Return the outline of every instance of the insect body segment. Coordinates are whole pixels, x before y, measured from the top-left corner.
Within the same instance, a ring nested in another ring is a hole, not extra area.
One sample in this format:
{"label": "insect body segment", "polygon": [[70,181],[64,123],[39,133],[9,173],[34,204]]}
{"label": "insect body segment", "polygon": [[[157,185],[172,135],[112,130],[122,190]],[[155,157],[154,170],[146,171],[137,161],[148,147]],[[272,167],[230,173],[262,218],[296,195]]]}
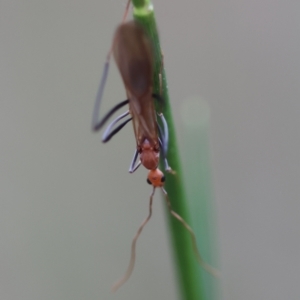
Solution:
{"label": "insect body segment", "polygon": [[150,170],[147,177],[147,182],[155,187],[164,187],[165,177],[162,171],[161,172],[158,168],[154,170]]}

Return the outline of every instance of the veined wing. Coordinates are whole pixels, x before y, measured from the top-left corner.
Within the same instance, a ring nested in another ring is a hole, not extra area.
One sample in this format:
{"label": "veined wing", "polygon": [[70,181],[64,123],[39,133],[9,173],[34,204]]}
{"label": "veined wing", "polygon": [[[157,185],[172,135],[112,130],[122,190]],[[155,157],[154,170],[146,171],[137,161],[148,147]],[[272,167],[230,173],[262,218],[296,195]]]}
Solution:
{"label": "veined wing", "polygon": [[158,142],[157,133],[156,117],[154,105],[152,97],[153,73],[153,51],[151,42],[144,30],[136,21],[130,21],[119,26],[116,31],[114,39],[114,56],[122,77],[126,89],[130,107],[130,112],[133,118],[133,125],[138,147],[147,139],[151,145],[157,150],[159,146]]}

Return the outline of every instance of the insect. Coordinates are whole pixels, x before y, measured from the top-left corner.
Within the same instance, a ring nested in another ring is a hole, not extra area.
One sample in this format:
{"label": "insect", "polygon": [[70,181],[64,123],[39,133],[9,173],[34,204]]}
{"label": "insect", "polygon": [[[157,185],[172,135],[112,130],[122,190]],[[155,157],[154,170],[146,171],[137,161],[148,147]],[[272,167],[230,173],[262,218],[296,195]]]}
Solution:
{"label": "insect", "polygon": [[[142,164],[146,169],[154,171],[158,167],[160,152],[162,152],[166,170],[170,170],[166,157],[168,141],[168,128],[167,123],[162,113],[157,114],[155,110],[153,98],[162,101],[160,96],[152,93],[153,85],[153,60],[152,45],[141,26],[135,21],[130,21],[120,25],[116,31],[113,42],[113,55],[118,66],[125,86],[128,99],[121,102],[115,106],[99,121],[99,108],[108,71],[108,60],[106,63],[104,73],[96,100],[92,124],[93,131],[98,131],[116,111],[129,103],[129,110],[119,116],[112,122],[107,127],[103,135],[102,141],[106,143],[132,119],[133,125],[137,147],[128,172],[132,173]],[[154,178],[158,173],[151,172],[148,177],[149,181],[154,183]],[[159,116],[163,125],[163,129],[157,124],[157,116]],[[136,163],[139,155],[140,161]],[[125,121],[121,121],[130,115]],[[159,138],[158,131],[161,133]]]}
{"label": "insect", "polygon": [[[167,193],[163,187],[165,179],[163,172],[158,169],[160,154],[166,171],[172,172],[167,160],[168,139],[168,125],[162,113],[156,112],[153,98],[161,102],[162,100],[160,96],[153,93],[153,75],[154,71],[153,64],[154,57],[151,41],[140,24],[135,21],[131,21],[125,22],[125,16],[122,23],[117,28],[113,40],[112,46],[107,57],[95,104],[92,122],[92,127],[94,131],[100,130],[112,115],[122,107],[129,104],[129,109],[114,120],[108,125],[103,135],[102,140],[104,143],[108,141],[129,122],[132,121],[136,142],[136,149],[129,170],[132,174],[142,164],[148,171],[147,182],[153,186],[153,190],[150,196],[148,217],[143,222],[140,226],[132,242],[130,263],[124,276],[112,288],[114,291],[127,281],[133,270],[135,261],[136,249],[136,242],[144,227],[151,217],[152,213],[152,205],[154,193],[156,188],[161,188],[165,196],[170,213],[181,222],[191,235],[195,253],[199,263],[209,272],[215,275],[216,271],[210,266],[203,261],[197,249],[194,233],[187,223],[175,212],[172,209]],[[126,91],[127,99],[114,106],[100,121],[99,118],[99,110],[109,67],[109,61],[112,53],[116,63],[120,72]],[[159,125],[158,119],[159,118],[162,125]]]}

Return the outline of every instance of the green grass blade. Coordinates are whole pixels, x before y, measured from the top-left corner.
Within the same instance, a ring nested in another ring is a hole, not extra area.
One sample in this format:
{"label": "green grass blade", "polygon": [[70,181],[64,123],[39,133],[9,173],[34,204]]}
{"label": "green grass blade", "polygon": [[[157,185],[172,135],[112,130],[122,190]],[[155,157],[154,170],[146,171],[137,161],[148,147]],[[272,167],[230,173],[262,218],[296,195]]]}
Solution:
{"label": "green grass blade", "polygon": [[[174,256],[178,273],[178,280],[181,293],[181,298],[187,300],[208,300],[207,296],[208,294],[205,288],[206,282],[201,274],[200,267],[197,262],[192,247],[191,239],[190,235],[180,222],[170,215],[169,211],[166,210],[170,226],[169,226],[172,239],[172,244],[174,252]],[[162,74],[162,94],[165,104],[163,112],[169,127],[169,149],[167,157],[171,168],[176,171],[176,175],[166,174],[166,182],[165,187],[167,191],[174,211],[178,213],[187,223],[192,225],[189,213],[189,204],[183,178],[179,156],[174,124],[170,105],[168,92],[165,73],[163,69]],[[154,42],[155,60],[154,89],[154,93],[159,93],[160,88],[159,81],[159,74],[161,70],[161,51],[154,13],[152,3],[146,0],[132,0],[134,7],[134,19],[140,22]],[[197,195],[193,196],[198,199]]]}
{"label": "green grass blade", "polygon": [[[215,222],[214,207],[214,199],[211,174],[210,161],[210,151],[209,137],[210,115],[208,103],[199,98],[193,98],[189,99],[185,99],[181,106],[181,112],[183,124],[183,149],[185,154],[184,165],[184,182],[187,189],[188,203],[191,209],[191,220],[197,239],[199,249],[201,249],[201,253],[207,262],[214,266],[218,265],[217,260],[218,254],[216,250],[217,246],[216,228],[214,226]],[[214,300],[220,299],[220,292],[218,282],[200,267],[199,275],[204,283],[205,294],[207,299]]]}

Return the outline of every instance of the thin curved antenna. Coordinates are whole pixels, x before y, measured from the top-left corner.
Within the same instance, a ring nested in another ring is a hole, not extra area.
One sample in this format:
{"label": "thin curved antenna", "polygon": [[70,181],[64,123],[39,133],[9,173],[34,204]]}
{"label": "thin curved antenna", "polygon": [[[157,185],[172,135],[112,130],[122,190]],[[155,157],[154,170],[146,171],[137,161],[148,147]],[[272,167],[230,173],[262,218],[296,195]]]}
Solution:
{"label": "thin curved antenna", "polygon": [[147,218],[143,221],[138,230],[136,234],[133,239],[131,249],[131,256],[129,265],[126,272],[122,278],[119,281],[113,285],[112,290],[114,292],[128,280],[132,273],[134,267],[136,254],[136,243],[138,238],[142,231],[144,227],[150,219],[152,214],[152,206],[153,198],[155,190],[155,186],[150,196],[149,209],[149,214]]}
{"label": "thin curved antenna", "polygon": [[164,193],[168,208],[170,212],[178,221],[182,223],[183,226],[187,229],[191,236],[193,249],[194,252],[197,260],[200,265],[209,273],[216,278],[220,277],[220,271],[214,268],[205,262],[200,254],[200,253],[197,247],[195,234],[192,229],[185,221],[182,217],[172,210],[171,204],[166,191],[162,186],[161,188],[163,192]]}

